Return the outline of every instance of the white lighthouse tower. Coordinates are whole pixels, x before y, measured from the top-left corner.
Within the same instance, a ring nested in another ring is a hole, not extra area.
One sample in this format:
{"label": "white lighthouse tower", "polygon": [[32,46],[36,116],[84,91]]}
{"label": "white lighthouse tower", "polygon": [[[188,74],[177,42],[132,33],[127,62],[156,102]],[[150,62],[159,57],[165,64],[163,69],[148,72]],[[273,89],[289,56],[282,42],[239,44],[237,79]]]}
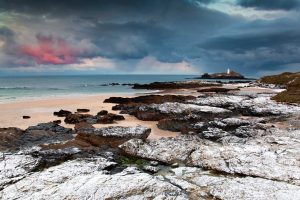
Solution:
{"label": "white lighthouse tower", "polygon": [[227,72],[228,76],[230,73],[230,69],[228,67]]}

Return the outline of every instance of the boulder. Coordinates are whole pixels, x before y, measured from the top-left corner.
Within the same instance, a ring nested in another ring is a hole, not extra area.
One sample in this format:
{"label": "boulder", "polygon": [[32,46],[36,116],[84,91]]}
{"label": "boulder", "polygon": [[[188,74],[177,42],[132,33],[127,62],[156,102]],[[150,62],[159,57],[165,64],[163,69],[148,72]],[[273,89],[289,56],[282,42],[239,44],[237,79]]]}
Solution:
{"label": "boulder", "polygon": [[29,126],[26,130],[22,130],[17,128],[0,128],[0,151],[10,152],[14,152],[26,147],[31,147],[37,145],[48,143],[59,142],[68,140],[73,138],[73,133],[72,129],[63,127],[53,122],[47,123],[41,123],[35,126]]}
{"label": "boulder", "polygon": [[101,111],[101,112],[94,116],[89,114],[79,114],[81,113],[70,114],[66,117],[64,121],[69,124],[75,124],[79,123],[84,122],[91,124],[109,124],[114,123],[114,121],[124,120],[125,119],[124,116],[111,113],[103,114],[107,112],[105,112]]}
{"label": "boulder", "polygon": [[130,156],[142,158],[150,160],[160,161],[159,162],[171,164],[179,162],[184,163],[191,153],[201,144],[201,140],[197,137],[191,136],[182,136],[175,138],[161,138],[157,140],[152,140],[144,141],[140,139],[134,139],[130,140],[119,146],[121,150],[125,153]]}
{"label": "boulder", "polygon": [[77,109],[77,112],[82,113],[90,112],[90,110],[88,109]]}
{"label": "boulder", "polygon": [[97,115],[98,116],[107,115],[108,113],[108,111],[106,110],[102,110],[98,112]]}
{"label": "boulder", "polygon": [[73,132],[71,128],[66,128],[62,126],[59,125],[59,124],[52,122],[48,122],[50,123],[40,123],[35,126],[30,126],[25,130],[28,131],[35,131],[39,130],[48,131],[54,132],[58,134],[72,134]]}
{"label": "boulder", "polygon": [[65,117],[73,112],[65,110],[61,110],[57,112],[52,113],[56,116],[61,117]]}
{"label": "boulder", "polygon": [[76,139],[78,140],[82,140],[87,141],[93,145],[98,146],[104,145],[108,145],[114,147],[116,147],[121,144],[129,140],[134,138],[144,140],[148,137],[151,131],[151,129],[141,126],[131,127],[127,127],[114,126],[110,127],[101,128],[89,129],[81,129],[75,133],[77,133]]}
{"label": "boulder", "polygon": [[97,123],[105,124],[109,124],[114,122],[115,121],[125,120],[124,116],[111,113],[106,114],[108,115],[97,115],[96,117]]}
{"label": "boulder", "polygon": [[76,114],[71,114],[67,115],[64,121],[66,122],[64,123],[71,124],[75,124],[81,122],[87,121],[88,118],[92,118],[93,116],[89,114],[85,114],[75,113]]}

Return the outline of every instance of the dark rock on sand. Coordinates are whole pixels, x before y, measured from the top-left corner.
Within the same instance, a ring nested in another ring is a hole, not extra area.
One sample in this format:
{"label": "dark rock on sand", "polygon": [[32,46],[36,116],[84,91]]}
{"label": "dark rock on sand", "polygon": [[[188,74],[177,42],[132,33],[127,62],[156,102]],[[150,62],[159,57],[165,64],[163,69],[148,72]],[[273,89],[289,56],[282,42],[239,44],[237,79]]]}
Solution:
{"label": "dark rock on sand", "polygon": [[145,96],[140,96],[131,98],[115,97],[111,97],[107,99],[104,100],[104,103],[108,103],[127,104],[138,103],[147,104],[156,103],[156,104],[160,103],[169,102],[184,102],[187,100],[191,100],[196,98],[193,96],[172,95],[147,95]]}
{"label": "dark rock on sand", "polygon": [[32,117],[28,116],[22,116],[23,119],[30,119]]}
{"label": "dark rock on sand", "polygon": [[60,120],[53,120],[55,121],[51,121],[56,124],[61,124],[62,121]]}
{"label": "dark rock on sand", "polygon": [[109,112],[105,110],[101,110],[101,111],[97,113],[98,116],[105,115],[109,114],[107,113]]}
{"label": "dark rock on sand", "polygon": [[106,114],[108,115],[98,115],[96,116],[97,122],[98,123],[105,124],[109,124],[114,122],[115,121],[125,120],[124,116],[111,113]]}
{"label": "dark rock on sand", "polygon": [[236,91],[240,89],[233,89],[218,87],[212,87],[210,88],[205,88],[197,90],[197,92],[201,92],[204,93],[208,92],[221,93],[226,93],[230,91]]}
{"label": "dark rock on sand", "polygon": [[65,117],[72,113],[73,112],[65,110],[61,110],[57,112],[52,113],[56,116],[61,117]]}
{"label": "dark rock on sand", "polygon": [[90,112],[90,110],[88,109],[77,109],[77,112],[82,113]]}
{"label": "dark rock on sand", "polygon": [[58,134],[72,134],[73,132],[71,128],[66,128],[57,124],[57,123],[50,122],[48,123],[39,123],[38,125],[34,126],[30,126],[25,130],[28,131],[38,131],[36,130],[50,131],[54,132]]}
{"label": "dark rock on sand", "polygon": [[124,116],[111,113],[108,113],[108,112],[104,110],[105,111],[101,111],[94,116],[89,114],[76,113],[67,115],[64,121],[69,124],[75,124],[83,122],[86,122],[92,124],[107,124],[114,123],[114,121],[123,120],[125,119]]}
{"label": "dark rock on sand", "polygon": [[35,126],[29,126],[26,130],[22,130],[18,128],[0,128],[0,151],[16,151],[22,148],[29,147],[41,144],[61,141],[65,141],[73,138],[72,133],[73,133],[72,129],[66,128],[52,122],[47,123],[42,123]]}
{"label": "dark rock on sand", "polygon": [[67,115],[64,121],[66,122],[64,123],[71,124],[75,124],[80,122],[87,121],[87,119],[93,117],[93,116],[89,114],[85,114],[75,113],[73,114],[71,114]]}

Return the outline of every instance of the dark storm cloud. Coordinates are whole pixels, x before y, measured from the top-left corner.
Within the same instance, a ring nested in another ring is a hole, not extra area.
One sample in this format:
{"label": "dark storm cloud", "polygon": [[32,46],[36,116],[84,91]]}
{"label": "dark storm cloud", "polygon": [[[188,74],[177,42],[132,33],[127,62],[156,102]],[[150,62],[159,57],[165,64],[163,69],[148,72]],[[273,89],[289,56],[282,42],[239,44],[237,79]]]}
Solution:
{"label": "dark storm cloud", "polygon": [[87,0],[58,0],[60,1],[46,0],[0,0],[0,11],[10,11],[22,13],[44,14],[57,15],[75,15],[80,14],[82,15],[95,17],[95,15],[105,17],[106,21],[110,18],[117,18],[121,15],[131,16],[135,16],[139,15],[141,16],[154,15],[168,10],[169,9],[175,9],[188,4],[192,5],[201,4],[207,4],[215,0],[181,0],[177,1],[161,0]]}
{"label": "dark storm cloud", "polygon": [[[18,53],[18,49],[17,46],[18,46],[15,40],[16,40],[15,32],[7,27],[4,26],[0,27],[0,42],[4,43],[3,44],[2,49],[2,53],[3,53],[10,56],[19,54]],[[1,47],[0,50],[1,52]]]}
{"label": "dark storm cloud", "polygon": [[12,32],[12,30],[8,28],[3,26],[4,27],[0,27],[0,41],[4,42],[5,48],[7,51],[9,47],[9,46],[15,44],[15,34],[13,30]]}
{"label": "dark storm cloud", "polygon": [[16,41],[16,37],[15,32],[7,27],[3,26],[1,27],[0,28],[0,42],[2,42],[2,46],[0,49],[0,69],[1,67],[1,66],[10,67],[14,67],[20,65],[20,63],[18,63],[18,59],[20,56],[20,52],[18,47],[19,47]]}
{"label": "dark storm cloud", "polygon": [[[71,63],[90,58],[102,57],[128,63],[127,66],[132,66],[133,60],[140,60],[148,56],[156,59],[161,62],[176,63],[187,61],[198,67],[203,71],[221,71],[230,66],[242,72],[253,74],[260,70],[276,70],[292,63],[300,63],[299,56],[300,36],[300,25],[297,19],[298,15],[289,11],[298,8],[300,1],[292,0],[279,0],[275,1],[267,0],[255,1],[238,0],[238,4],[245,7],[255,7],[257,11],[264,10],[285,10],[292,13],[289,17],[280,19],[260,20],[247,19],[211,9],[206,6],[212,3],[216,4],[220,1],[212,0],[90,0],[4,0],[0,0],[0,14],[13,15],[19,22],[18,26],[33,27],[30,31],[23,33],[21,28],[14,32],[8,23],[6,28],[0,28],[0,40],[4,41],[5,48],[2,48],[2,58],[0,49],[0,68],[3,64],[3,57],[6,57],[5,65],[22,57],[30,64],[34,62],[46,64],[54,62],[58,64]],[[42,51],[45,43],[36,39],[37,35],[53,38],[52,43],[48,44],[53,55],[45,58],[45,54],[49,55],[48,50]],[[24,34],[38,44],[31,44],[30,41],[24,45],[24,41],[18,40],[18,36]],[[67,53],[58,50],[63,46]],[[22,51],[26,55],[20,55],[19,46]],[[237,9],[245,9],[238,6]],[[62,46],[60,41],[64,41]]]}
{"label": "dark storm cloud", "polygon": [[279,31],[275,33],[273,32],[251,34],[247,34],[228,36],[224,36],[208,40],[208,41],[204,43],[199,45],[200,47],[208,49],[221,50],[233,51],[238,52],[243,52],[249,50],[254,50],[260,48],[268,47],[271,48],[275,48],[279,47],[283,45],[300,45],[300,30],[294,30],[288,31],[282,30],[284,31]]}
{"label": "dark storm cloud", "polygon": [[295,29],[286,31],[285,30],[274,32],[271,30],[266,29],[256,33],[221,36],[208,39],[207,41],[196,46],[189,52],[191,57],[195,59],[206,58],[205,63],[206,65],[211,66],[211,69],[218,69],[218,66],[226,66],[239,71],[239,70],[249,74],[255,74],[255,72],[264,71],[281,70],[285,70],[285,66],[292,63],[300,64],[300,36],[300,30]]}
{"label": "dark storm cloud", "polygon": [[[5,0],[0,2],[0,8],[3,10],[24,13],[31,15],[48,15],[54,18],[59,17],[63,19],[71,17],[70,29],[78,36],[89,38],[93,43],[99,47],[99,55],[110,58],[125,59],[137,59],[149,55],[156,57],[159,61],[174,62],[180,62],[184,57],[178,53],[178,49],[188,48],[188,46],[202,40],[206,35],[210,35],[228,25],[232,24],[237,20],[225,14],[202,7],[201,4],[206,4],[214,0],[203,0],[199,1],[191,0],[170,1],[164,0],[148,0],[144,1],[136,0],[97,0],[85,1],[79,0],[51,1],[47,0],[43,1],[25,0],[21,1],[15,0]],[[64,18],[60,17],[64,14]]]}
{"label": "dark storm cloud", "polygon": [[289,10],[299,8],[300,4],[300,1],[298,0],[239,0],[238,3],[240,5],[246,7],[253,7],[258,9],[275,10]]}

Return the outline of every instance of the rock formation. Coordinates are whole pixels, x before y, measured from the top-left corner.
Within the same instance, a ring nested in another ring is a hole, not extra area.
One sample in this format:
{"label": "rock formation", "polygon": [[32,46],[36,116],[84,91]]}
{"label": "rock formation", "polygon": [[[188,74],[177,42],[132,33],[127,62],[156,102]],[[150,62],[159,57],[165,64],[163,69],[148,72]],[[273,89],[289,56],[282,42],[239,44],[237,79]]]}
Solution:
{"label": "rock formation", "polygon": [[242,75],[232,70],[229,70],[225,73],[226,72],[222,73],[218,73],[210,74],[206,73],[201,76],[200,78],[203,79],[244,79],[246,78]]}

